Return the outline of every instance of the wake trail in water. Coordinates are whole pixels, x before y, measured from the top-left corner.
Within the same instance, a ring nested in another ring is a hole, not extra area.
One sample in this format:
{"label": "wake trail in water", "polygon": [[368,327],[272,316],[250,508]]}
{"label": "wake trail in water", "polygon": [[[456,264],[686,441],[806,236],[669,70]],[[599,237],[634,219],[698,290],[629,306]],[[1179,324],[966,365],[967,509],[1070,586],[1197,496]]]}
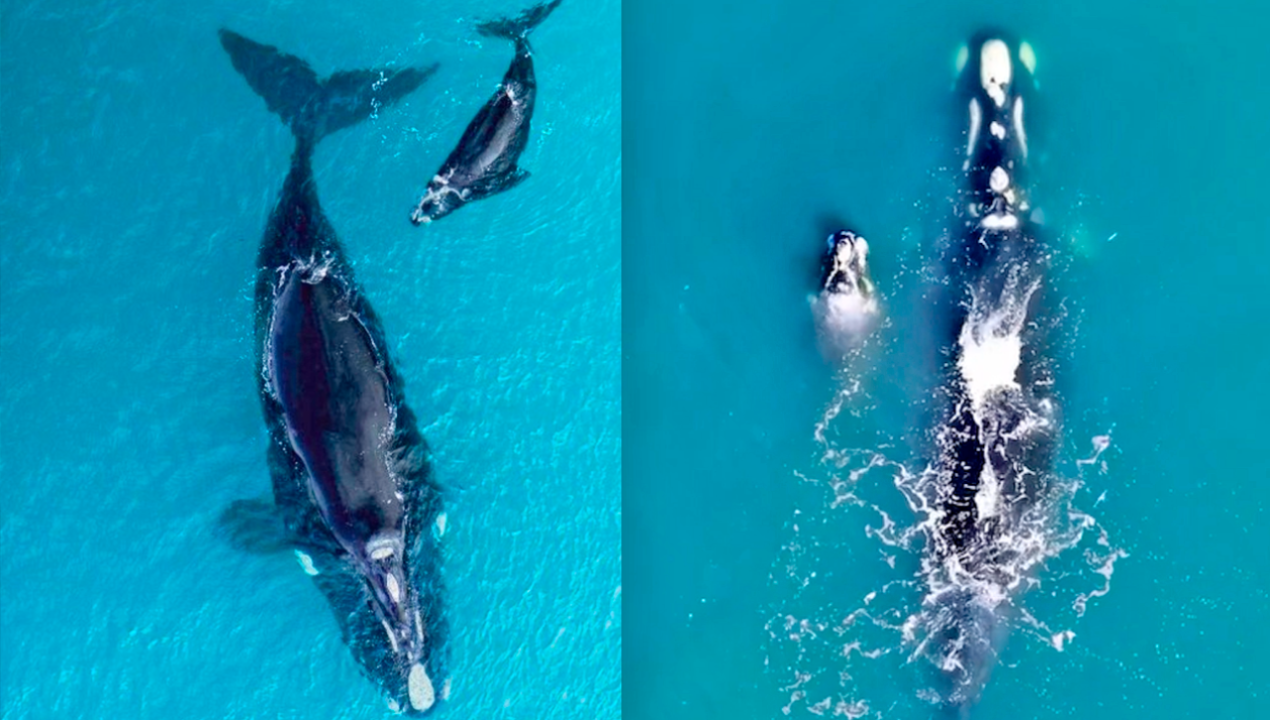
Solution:
{"label": "wake trail in water", "polygon": [[[991,557],[992,563],[971,564],[955,553],[928,552],[945,539],[940,527],[946,516],[939,500],[947,481],[929,464],[916,469],[893,447],[844,448],[829,440],[831,426],[842,419],[857,421],[843,409],[867,401],[857,378],[845,378],[812,431],[818,454],[815,473],[795,473],[811,501],[797,511],[789,524],[790,535],[772,572],[772,583],[794,590],[768,622],[769,669],[784,680],[782,715],[801,710],[820,716],[882,717],[881,707],[905,702],[905,697],[876,697],[877,683],[857,683],[857,675],[889,675],[920,660],[954,674],[966,647],[956,639],[959,620],[949,608],[968,607],[1001,618],[1056,651],[1063,651],[1077,635],[1069,626],[1084,614],[1091,601],[1108,593],[1116,561],[1128,555],[1113,544],[1094,516],[1077,505],[1087,472],[1109,473],[1103,454],[1112,445],[1108,434],[1091,438],[1092,454],[1068,461],[1075,474],[1045,473],[1038,496],[976,551]],[[832,591],[839,584],[825,578],[848,570],[846,558],[834,557],[839,536],[853,534],[863,520],[863,533],[876,548],[871,588],[854,603]],[[1069,597],[1069,611],[1044,613],[1028,608],[1026,591],[1044,583],[1054,582],[1053,594]],[[987,334],[976,350],[984,364],[1009,363],[1014,351],[1008,334]],[[1051,580],[1042,572],[1075,549],[1084,563]],[[1006,434],[1021,435],[1046,423],[1046,418],[1024,417]],[[911,696],[933,704],[947,699],[938,689],[915,687]],[[984,515],[1012,510],[999,496],[985,501]],[[1006,318],[993,316],[980,329],[1001,328]],[[1095,588],[1087,585],[1091,575],[1102,581]]]}
{"label": "wake trail in water", "polygon": [[[1048,396],[1037,397],[1020,386],[1017,372],[1028,329],[1026,309],[1038,287],[1036,283],[1016,276],[992,303],[973,297],[958,343],[957,374],[965,385],[959,410],[974,416],[985,455],[982,486],[973,495],[979,534],[962,549],[949,547],[949,470],[937,460],[918,458],[888,442],[862,447],[840,442],[849,425],[867,424],[873,403],[860,362],[839,371],[836,389],[812,431],[816,454],[813,472],[795,472],[804,501],[789,522],[789,538],[772,570],[771,581],[787,594],[768,622],[768,668],[781,681],[782,715],[806,712],[820,716],[882,717],[885,708],[949,702],[950,691],[931,686],[927,673],[912,674],[907,692],[880,693],[876,688],[901,687],[885,680],[911,665],[929,665],[945,676],[968,672],[962,662],[973,653],[995,653],[1010,629],[1062,653],[1076,638],[1072,626],[1092,600],[1107,594],[1116,561],[1127,556],[1077,501],[1088,473],[1109,474],[1104,454],[1111,446],[1110,434],[1093,436],[1089,455],[1055,460],[1042,448],[1057,435],[1055,411]],[[955,424],[939,423],[927,436],[938,457],[957,443]],[[1067,608],[1029,607],[1027,591],[1052,582],[1050,597],[1067,597]],[[871,566],[858,574],[846,548],[859,553],[859,530],[876,550]],[[963,636],[968,615],[997,623],[981,638]],[[870,358],[886,356],[875,346]],[[1070,467],[1066,474],[1048,467]]]}

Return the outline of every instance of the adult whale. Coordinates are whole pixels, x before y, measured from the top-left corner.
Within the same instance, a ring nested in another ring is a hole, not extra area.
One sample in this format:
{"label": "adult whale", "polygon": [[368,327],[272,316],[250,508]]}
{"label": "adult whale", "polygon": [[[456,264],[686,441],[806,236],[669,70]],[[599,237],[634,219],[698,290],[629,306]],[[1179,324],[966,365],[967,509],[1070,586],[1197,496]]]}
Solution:
{"label": "adult whale", "polygon": [[530,174],[518,167],[518,160],[527,145],[530,125],[536,102],[536,82],[528,36],[562,1],[552,0],[527,10],[519,18],[498,20],[480,24],[477,29],[480,35],[510,39],[515,43],[515,55],[498,89],[467,127],[457,146],[427,185],[424,195],[411,215],[411,220],[416,226],[432,222],[453,212],[465,204],[508,190],[525,180]]}
{"label": "adult whale", "polygon": [[441,493],[431,474],[426,444],[404,399],[402,380],[387,352],[388,345],[380,321],[356,283],[339,242],[318,201],[312,167],[313,148],[327,134],[355,124],[418,88],[436,68],[339,72],[321,80],[304,61],[224,29],[219,36],[236,69],[290,127],[296,139],[290,170],[265,230],[258,254],[255,302],[258,389],[269,434],[268,458],[274,497],[272,504],[240,500],[225,515],[240,543],[291,548],[331,604],[345,640],[365,674],[387,694],[390,706],[417,715],[432,709],[447,687],[445,645],[448,632],[442,609],[439,535],[432,526],[444,527]]}
{"label": "adult whale", "polygon": [[941,330],[944,410],[933,434],[935,449],[922,499],[929,514],[923,572],[928,587],[922,610],[926,620],[923,644],[947,678],[946,706],[964,717],[977,701],[1006,637],[1014,597],[1029,581],[1028,572],[1035,567],[1034,542],[1045,531],[1047,506],[1043,498],[1052,466],[1059,421],[1047,336],[1053,322],[1042,299],[1049,254],[1032,216],[1026,186],[1029,153],[1025,114],[1035,60],[1031,47],[996,31],[977,34],[962,53],[959,95],[966,109],[966,145],[951,241],[946,250]]}

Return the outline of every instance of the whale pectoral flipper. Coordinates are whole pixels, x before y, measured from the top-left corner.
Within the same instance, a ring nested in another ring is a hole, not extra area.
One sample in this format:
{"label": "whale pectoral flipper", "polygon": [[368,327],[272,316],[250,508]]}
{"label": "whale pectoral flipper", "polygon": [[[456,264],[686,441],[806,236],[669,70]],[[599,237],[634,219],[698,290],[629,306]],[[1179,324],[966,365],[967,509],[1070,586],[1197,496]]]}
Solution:
{"label": "whale pectoral flipper", "polygon": [[288,527],[276,503],[268,498],[234,500],[223,510],[217,521],[218,528],[230,545],[236,549],[250,554],[267,555],[302,549],[310,554],[343,555],[343,550],[336,539],[323,527],[319,525],[294,531]]}
{"label": "whale pectoral flipper", "polygon": [[506,182],[499,189],[499,191],[505,191],[515,187],[525,181],[531,175],[528,171],[518,168],[517,169],[514,174],[508,178]]}
{"label": "whale pectoral flipper", "polygon": [[531,175],[528,171],[518,168],[509,174],[487,178],[464,189],[463,199],[468,201],[485,198],[512,189],[525,181]]}
{"label": "whale pectoral flipper", "polygon": [[268,499],[244,499],[234,501],[223,511],[218,519],[218,526],[235,549],[253,554],[271,554],[284,552],[294,548],[294,539],[282,519],[274,502]]}
{"label": "whale pectoral flipper", "polygon": [[437,70],[436,64],[426,68],[384,69],[337,72],[324,81],[320,79],[306,61],[270,46],[256,42],[227,29],[220,29],[219,34],[222,45],[230,56],[232,63],[256,93],[264,99],[269,110],[279,115],[300,139],[315,143],[326,135],[357,123],[414,91]]}

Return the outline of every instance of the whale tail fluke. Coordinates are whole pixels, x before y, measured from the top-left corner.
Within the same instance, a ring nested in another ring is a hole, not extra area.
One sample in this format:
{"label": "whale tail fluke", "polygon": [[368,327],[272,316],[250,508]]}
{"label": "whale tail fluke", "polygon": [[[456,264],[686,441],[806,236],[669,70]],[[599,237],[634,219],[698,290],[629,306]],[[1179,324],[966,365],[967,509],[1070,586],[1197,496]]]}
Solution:
{"label": "whale tail fluke", "polygon": [[552,13],[560,4],[562,0],[551,0],[525,10],[520,16],[513,18],[505,18],[477,24],[477,33],[487,37],[496,37],[508,39],[519,44],[527,41],[528,35]]}
{"label": "whale tail fluke", "polygon": [[437,64],[424,68],[386,69],[337,72],[322,81],[306,61],[222,28],[219,33],[221,43],[229,55],[234,66],[266,103],[269,110],[277,114],[292,129],[300,146],[311,148],[326,135],[355,124],[376,114],[378,110],[396,102],[422,85],[437,69]]}

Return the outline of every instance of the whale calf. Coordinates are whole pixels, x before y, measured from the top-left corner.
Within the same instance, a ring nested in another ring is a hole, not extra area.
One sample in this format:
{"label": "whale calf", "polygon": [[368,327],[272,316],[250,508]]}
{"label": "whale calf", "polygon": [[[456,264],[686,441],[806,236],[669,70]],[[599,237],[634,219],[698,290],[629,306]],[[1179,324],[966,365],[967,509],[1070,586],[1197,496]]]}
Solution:
{"label": "whale calf", "polygon": [[530,174],[518,167],[518,161],[528,142],[530,123],[535,107],[537,87],[528,35],[557,8],[562,0],[553,0],[526,10],[519,18],[498,20],[479,24],[477,30],[481,35],[509,39],[515,44],[515,55],[499,87],[466,128],[457,146],[427,185],[425,193],[411,215],[411,222],[417,226],[440,219],[468,203],[508,190],[524,181]]}
{"label": "whale calf", "polygon": [[404,397],[402,380],[390,357],[381,322],[357,285],[335,232],[319,205],[312,165],[313,149],[324,136],[362,121],[419,88],[437,67],[338,72],[321,80],[304,61],[224,29],[219,37],[235,68],[293,132],[296,143],[288,173],[258,250],[255,304],[258,391],[269,433],[268,458],[274,501],[239,501],[222,516],[240,545],[263,550],[290,548],[331,605],[344,639],[364,674],[386,694],[390,707],[416,716],[428,712],[447,694],[446,623],[442,602],[439,531],[444,525],[442,496],[430,470],[427,447]]}
{"label": "whale calf", "polygon": [[865,336],[877,325],[880,312],[878,300],[868,266],[869,246],[865,238],[849,230],[839,230],[828,237],[822,259],[819,291],[808,298],[812,309],[822,353],[831,361],[840,361],[853,349],[860,346]]}

